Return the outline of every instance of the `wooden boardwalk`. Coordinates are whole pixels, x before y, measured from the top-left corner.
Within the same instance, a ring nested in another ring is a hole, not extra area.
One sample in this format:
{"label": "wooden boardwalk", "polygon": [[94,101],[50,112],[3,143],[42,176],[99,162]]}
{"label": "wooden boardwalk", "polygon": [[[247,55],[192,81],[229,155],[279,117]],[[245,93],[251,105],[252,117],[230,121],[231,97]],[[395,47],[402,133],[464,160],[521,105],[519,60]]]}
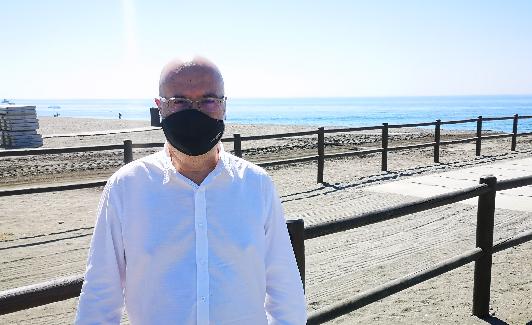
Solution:
{"label": "wooden boardwalk", "polygon": [[[526,158],[524,159],[506,161],[485,165],[423,176],[414,177],[379,185],[367,187],[366,191],[374,192],[404,194],[419,197],[428,197],[464,188],[478,184],[479,180],[481,176],[490,174],[496,176],[498,180],[503,180],[507,179],[532,175],[532,158]],[[522,187],[498,192],[496,198],[496,207],[506,209],[519,211],[532,212],[532,186]],[[464,204],[476,205],[478,200],[476,198],[463,201]]]}

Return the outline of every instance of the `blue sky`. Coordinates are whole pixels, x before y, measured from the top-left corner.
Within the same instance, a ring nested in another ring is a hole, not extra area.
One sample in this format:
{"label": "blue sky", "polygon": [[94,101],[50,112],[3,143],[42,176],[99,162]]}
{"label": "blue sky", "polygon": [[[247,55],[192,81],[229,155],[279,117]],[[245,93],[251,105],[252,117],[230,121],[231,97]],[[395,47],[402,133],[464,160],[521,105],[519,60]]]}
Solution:
{"label": "blue sky", "polygon": [[169,59],[200,54],[217,63],[225,77],[227,97],[262,97],[399,96],[525,94],[532,94],[532,1],[453,1],[335,1],[180,1],[100,0],[86,1],[64,0],[0,0],[1,15],[0,24],[0,98],[151,98],[156,96],[160,69]]}

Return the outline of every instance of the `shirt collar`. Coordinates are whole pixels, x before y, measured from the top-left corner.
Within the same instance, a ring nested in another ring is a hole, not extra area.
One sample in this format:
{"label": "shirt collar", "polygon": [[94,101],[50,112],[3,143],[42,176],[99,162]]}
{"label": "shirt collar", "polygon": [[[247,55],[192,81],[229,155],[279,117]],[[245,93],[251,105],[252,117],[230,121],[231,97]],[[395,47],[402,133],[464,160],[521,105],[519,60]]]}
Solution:
{"label": "shirt collar", "polygon": [[[229,155],[224,149],[222,142],[218,142],[219,154],[219,159],[215,168],[211,173],[219,174],[217,173],[223,173],[231,177],[235,176],[234,175],[231,166],[231,162],[228,155]],[[177,172],[171,161],[171,159],[168,150],[168,143],[166,140],[161,154],[163,159],[163,185],[169,182],[172,175],[176,176],[175,175]],[[214,177],[217,175],[213,175]],[[209,176],[206,177],[210,178]]]}

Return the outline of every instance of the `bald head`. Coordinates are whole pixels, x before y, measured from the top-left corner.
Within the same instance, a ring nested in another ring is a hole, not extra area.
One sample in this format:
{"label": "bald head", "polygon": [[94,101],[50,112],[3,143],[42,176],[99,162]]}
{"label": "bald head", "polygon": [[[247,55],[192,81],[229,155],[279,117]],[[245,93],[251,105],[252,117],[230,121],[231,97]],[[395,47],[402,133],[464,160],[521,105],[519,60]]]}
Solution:
{"label": "bald head", "polygon": [[216,97],[224,97],[224,85],[223,78],[218,68],[213,63],[206,59],[201,57],[196,57],[190,61],[173,60],[166,64],[162,70],[159,85],[159,96],[167,98],[176,97],[198,98],[211,96]]}

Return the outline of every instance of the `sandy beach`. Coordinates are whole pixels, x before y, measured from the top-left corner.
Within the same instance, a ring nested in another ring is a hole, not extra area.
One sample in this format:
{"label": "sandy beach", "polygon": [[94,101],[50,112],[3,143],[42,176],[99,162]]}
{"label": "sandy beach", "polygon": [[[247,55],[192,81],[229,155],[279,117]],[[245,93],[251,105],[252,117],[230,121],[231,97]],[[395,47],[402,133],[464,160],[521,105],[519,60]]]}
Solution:
{"label": "sandy beach", "polygon": [[[476,207],[463,204],[454,204],[370,226],[306,241],[306,294],[309,313],[383,283],[427,267],[475,246]],[[316,162],[300,163],[267,168],[277,187],[288,219],[304,219],[306,225],[318,223],[415,200],[414,196],[363,191],[367,186],[399,179],[532,156],[532,136],[518,138],[516,151],[510,151],[510,138],[482,141],[482,156],[475,156],[475,143],[443,146],[440,151],[440,164],[433,163],[433,148],[391,152],[388,157],[388,172],[380,172],[381,154],[325,160],[325,184],[316,184]],[[0,291],[50,280],[59,277],[83,273],[101,188],[87,189],[0,198]],[[330,324],[488,324],[471,315],[473,263],[334,320]],[[122,165],[122,150],[5,158],[0,158],[0,185],[2,189],[54,184],[107,178]],[[530,324],[532,318],[532,241],[495,255],[493,265],[491,313],[495,324]],[[53,135],[149,127],[149,121],[108,120],[42,117],[39,121],[45,147],[120,144],[127,138],[135,143],[164,142],[164,136],[161,130],[91,136],[58,137]],[[316,136],[243,142],[243,157],[253,162],[268,161],[317,154]],[[0,316],[0,324],[59,324],[72,323],[78,299],[65,301]],[[380,147],[380,131],[326,134],[326,153],[342,152]],[[495,242],[532,228],[532,213],[496,209]],[[313,130],[318,127],[270,125],[227,125],[226,137],[238,132],[242,136]],[[389,147],[433,141],[433,129],[390,129]],[[474,137],[473,131],[452,131],[442,128],[442,141]],[[161,149],[134,149],[134,158],[145,156]],[[233,151],[232,143],[227,143],[224,150]],[[129,324],[125,314],[121,323]]]}

